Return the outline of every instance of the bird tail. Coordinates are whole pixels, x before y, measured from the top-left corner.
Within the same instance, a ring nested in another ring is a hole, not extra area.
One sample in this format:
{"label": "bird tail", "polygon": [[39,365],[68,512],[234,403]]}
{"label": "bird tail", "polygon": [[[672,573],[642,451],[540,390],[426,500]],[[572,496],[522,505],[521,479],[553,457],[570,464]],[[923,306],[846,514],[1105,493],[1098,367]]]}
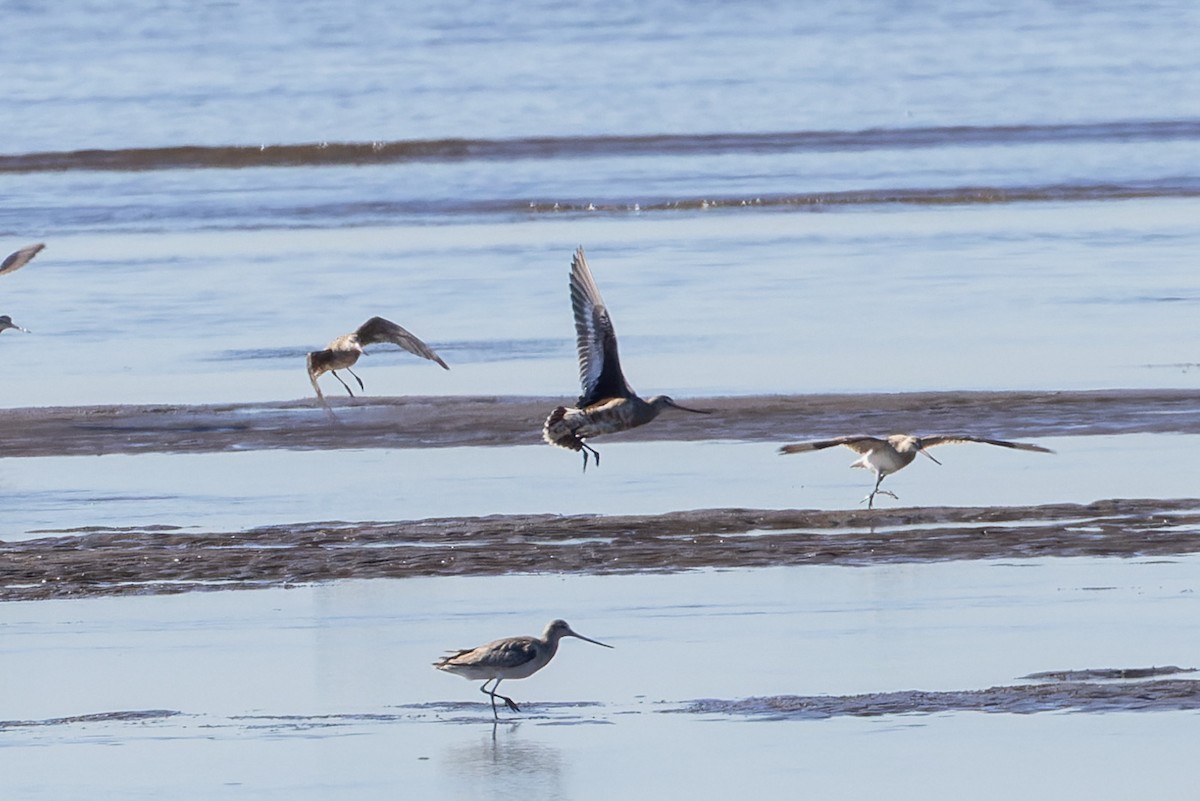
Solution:
{"label": "bird tail", "polygon": [[566,420],[567,408],[560,406],[553,410],[544,423],[543,432],[543,440],[552,445],[578,452],[583,449],[583,441],[574,432]]}

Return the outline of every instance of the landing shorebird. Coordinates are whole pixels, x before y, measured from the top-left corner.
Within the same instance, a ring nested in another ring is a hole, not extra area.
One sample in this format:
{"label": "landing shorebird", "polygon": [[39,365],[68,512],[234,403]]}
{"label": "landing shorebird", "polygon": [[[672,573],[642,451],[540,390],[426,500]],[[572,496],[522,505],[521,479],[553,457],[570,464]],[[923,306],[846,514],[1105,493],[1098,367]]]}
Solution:
{"label": "landing shorebird", "polygon": [[0,265],[0,275],[2,275],[16,271],[27,264],[41,251],[45,248],[44,242],[27,246],[7,256]]}
{"label": "landing shorebird", "polygon": [[703,414],[711,412],[681,406],[665,395],[657,395],[645,400],[637,396],[624,377],[619,362],[617,339],[611,319],[580,247],[573,256],[570,280],[570,291],[575,321],[582,393],[574,407],[557,407],[544,423],[543,438],[547,443],[583,453],[584,471],[591,452],[598,467],[600,453],[583,441],[589,437],[622,431],[651,422],[667,407]]}
{"label": "landing shorebird", "polygon": [[[564,620],[556,619],[548,623],[541,638],[522,636],[500,639],[472,649],[454,651],[433,664],[435,668],[464,677],[469,680],[485,680],[479,691],[491,697],[494,718],[498,719],[496,698],[503,700],[509,709],[515,712],[521,711],[513,700],[496,692],[501,681],[505,679],[523,679],[543,668],[555,655],[561,637],[573,637],[608,648],[613,647],[574,632]],[[491,681],[495,682],[490,690],[486,688]]]}
{"label": "landing shorebird", "polygon": [[338,369],[346,369],[357,381],[361,389],[365,389],[362,380],[350,369],[357,361],[365,346],[385,342],[391,342],[414,354],[436,362],[444,368],[449,369],[444,361],[422,341],[400,326],[386,319],[377,316],[371,318],[355,331],[334,339],[324,350],[311,352],[307,356],[307,368],[309,376],[318,398],[324,402],[324,396],[317,382],[318,377],[327,372],[331,372],[353,398],[353,392],[337,373]]}
{"label": "landing shorebird", "polygon": [[876,494],[884,494],[898,500],[894,493],[878,488],[885,477],[902,469],[913,462],[917,453],[922,453],[936,463],[942,464],[925,449],[940,445],[973,442],[1029,451],[1053,453],[1050,449],[1028,443],[1013,442],[966,435],[941,435],[922,437],[900,434],[895,434],[883,439],[867,436],[850,436],[786,445],[780,448],[780,454],[807,452],[843,445],[862,455],[850,467],[868,469],[876,475],[875,485],[871,493],[864,499],[871,509]]}

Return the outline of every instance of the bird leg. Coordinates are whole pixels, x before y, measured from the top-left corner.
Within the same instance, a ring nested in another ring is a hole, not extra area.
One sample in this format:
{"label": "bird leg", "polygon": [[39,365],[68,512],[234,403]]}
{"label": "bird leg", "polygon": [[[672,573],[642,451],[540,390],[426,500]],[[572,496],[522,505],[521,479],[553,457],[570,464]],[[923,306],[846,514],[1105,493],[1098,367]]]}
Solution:
{"label": "bird leg", "polygon": [[504,701],[507,707],[514,712],[520,712],[519,708],[511,698],[499,694],[495,692],[500,682],[500,678],[497,678],[491,690],[487,689],[488,682],[494,681],[490,679],[481,686],[480,691],[490,697],[494,716],[498,720],[498,715],[496,707],[496,699],[499,698]]}
{"label": "bird leg", "polygon": [[885,476],[880,474],[871,493],[860,502],[868,502],[868,509],[873,509],[873,500],[877,494],[882,494],[890,496],[894,499],[899,500],[897,495],[889,491],[880,489],[880,484]]}
{"label": "bird leg", "polygon": [[335,378],[340,382],[347,391],[351,397],[354,397],[354,394],[344,380],[340,377],[336,371],[330,371]]}
{"label": "bird leg", "polygon": [[365,392],[365,386],[362,381],[360,377],[359,377],[347,366],[347,371],[355,378],[359,385],[361,390]]}
{"label": "bird leg", "polygon": [[581,451],[583,452],[583,470],[585,473],[588,462],[588,454],[591,453],[593,455],[595,464],[598,468],[600,461],[600,455],[598,451],[580,440]]}

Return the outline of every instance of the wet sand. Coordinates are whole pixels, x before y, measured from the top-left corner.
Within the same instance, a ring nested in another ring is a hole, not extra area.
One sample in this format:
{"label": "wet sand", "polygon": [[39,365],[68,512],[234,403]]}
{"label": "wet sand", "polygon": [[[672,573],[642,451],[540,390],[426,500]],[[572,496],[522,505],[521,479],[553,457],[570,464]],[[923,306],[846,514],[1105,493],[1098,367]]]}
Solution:
{"label": "wet sand", "polygon": [[[423,396],[419,397],[331,398],[337,419],[331,421],[314,399],[272,403],[53,407],[0,410],[0,451],[8,457],[203,452],[262,449],[338,449],[529,445],[541,442],[541,426],[550,409],[575,399],[504,396]],[[605,441],[692,440],[782,441],[857,433],[996,433],[1009,438],[1137,433],[1200,433],[1200,390],[1099,390],[1051,392],[931,392],[884,394],[847,394],[687,398],[689,405],[712,410],[712,415],[665,414],[652,425],[610,437]]]}
{"label": "wet sand", "polygon": [[237,532],[199,534],[162,527],[143,529],[79,529],[66,536],[0,544],[0,600],[29,600],[104,595],[175,593],[203,589],[257,588],[352,578],[490,575],[517,573],[601,574],[798,565],[851,565],[1060,556],[1162,557],[1200,552],[1200,499],[1173,500],[1109,500],[1097,503],[985,508],[908,508],[847,511],[712,509],[653,515],[515,515],[361,523],[316,523],[272,526]]}

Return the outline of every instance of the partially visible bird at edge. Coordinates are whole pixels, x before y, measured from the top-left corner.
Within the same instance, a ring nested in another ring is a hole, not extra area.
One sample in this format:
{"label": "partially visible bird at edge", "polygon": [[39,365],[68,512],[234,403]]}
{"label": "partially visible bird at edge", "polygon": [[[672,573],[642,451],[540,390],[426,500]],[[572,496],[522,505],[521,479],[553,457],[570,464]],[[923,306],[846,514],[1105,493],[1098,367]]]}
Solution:
{"label": "partially visible bird at edge", "polygon": [[0,264],[0,275],[2,275],[14,272],[27,264],[39,253],[45,248],[45,243],[37,243],[20,249],[12,253],[3,260]]}
{"label": "partially visible bird at edge", "polygon": [[[36,243],[17,250],[6,257],[0,264],[0,275],[12,273],[29,263],[33,258],[45,248],[45,243]],[[13,322],[9,315],[0,315],[0,333],[9,329],[13,329],[28,333],[28,330]]]}
{"label": "partially visible bird at edge", "polygon": [[599,466],[599,452],[585,442],[587,438],[626,430],[653,421],[666,407],[706,415],[710,411],[684,407],[665,395],[657,395],[643,401],[627,383],[620,366],[617,340],[613,324],[590,270],[582,246],[573,257],[569,284],[577,338],[577,345],[582,392],[574,407],[559,406],[546,418],[542,438],[549,444],[583,453],[583,467],[586,472],[589,452]]}
{"label": "partially visible bird at edge", "polygon": [[895,434],[884,439],[868,436],[846,436],[829,439],[785,445],[778,450],[782,454],[787,454],[816,451],[835,446],[846,446],[862,456],[849,466],[870,470],[876,477],[874,488],[861,502],[867,502],[870,509],[877,494],[884,494],[898,500],[898,496],[889,491],[880,489],[880,484],[884,478],[902,469],[912,463],[918,453],[923,454],[939,465],[942,464],[925,449],[941,445],[974,442],[1034,452],[1054,453],[1049,449],[1035,444],[1000,440],[967,435],[937,435],[922,437],[900,434]]}
{"label": "partially visible bird at edge", "polygon": [[555,656],[559,642],[564,637],[573,637],[607,648],[614,647],[576,633],[564,620],[557,619],[548,623],[541,637],[521,636],[499,639],[478,647],[451,652],[433,664],[435,668],[472,680],[484,680],[479,691],[490,697],[494,718],[498,720],[496,700],[501,699],[511,711],[521,712],[513,700],[496,692],[501,681],[505,679],[524,679],[543,668]]}
{"label": "partially visible bird at edge", "polygon": [[445,369],[449,369],[448,365],[426,344],[401,326],[377,315],[371,318],[353,332],[337,337],[323,350],[311,352],[307,355],[307,371],[318,399],[324,403],[325,399],[317,379],[326,372],[331,372],[353,398],[354,393],[337,372],[343,368],[352,375],[362,390],[366,390],[361,378],[350,369],[364,353],[364,347],[379,343],[393,343],[414,354],[435,362]]}

